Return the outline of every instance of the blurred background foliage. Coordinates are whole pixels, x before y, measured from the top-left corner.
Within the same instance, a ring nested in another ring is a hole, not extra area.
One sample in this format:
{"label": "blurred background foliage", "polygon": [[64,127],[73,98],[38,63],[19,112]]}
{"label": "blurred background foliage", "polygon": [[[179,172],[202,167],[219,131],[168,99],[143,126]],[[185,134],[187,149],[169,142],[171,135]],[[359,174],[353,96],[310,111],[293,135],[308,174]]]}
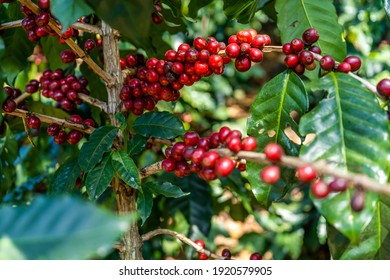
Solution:
{"label": "blurred background foliage", "polygon": [[[151,215],[141,228],[142,233],[158,228],[168,228],[185,234],[193,239],[205,239],[207,249],[220,253],[223,248],[230,248],[234,258],[247,259],[252,252],[262,252],[265,259],[330,259],[329,250],[326,243],[325,221],[313,206],[306,187],[301,185],[291,191],[283,202],[274,203],[268,211],[261,208],[250,190],[246,175],[242,176],[238,172],[223,180],[218,180],[208,183],[193,176],[182,179],[161,172],[145,181],[171,182],[191,194],[180,198],[154,197]],[[204,135],[225,125],[245,132],[250,106],[263,84],[285,69],[282,54],[270,53],[265,55],[264,61],[244,73],[238,73],[231,65],[227,65],[224,74],[219,76],[214,75],[182,90],[182,97],[176,104],[160,103],[159,109],[173,112],[183,120],[187,129],[195,130]],[[22,128],[22,122],[18,119],[8,119],[6,124],[2,121],[0,129],[0,152],[1,156],[0,199],[6,204],[29,200],[35,193],[47,193],[54,184],[57,167],[71,156],[77,156],[82,142],[75,147],[68,145],[56,145],[46,133],[32,134],[35,148],[26,140],[26,135]],[[203,7],[195,9],[182,1],[163,1],[163,13],[166,20],[162,26],[151,26],[153,47],[148,49],[135,49],[134,45],[125,41],[121,43],[121,53],[137,52],[161,58],[168,48],[175,48],[182,42],[192,44],[193,38],[213,36],[218,40],[226,42],[229,36],[244,28],[255,28],[258,32],[270,35],[275,46],[281,44],[277,28],[273,1],[257,1],[259,10],[247,24],[229,20],[224,11],[224,1],[200,1]],[[382,5],[382,1],[344,0],[334,1],[340,24],[344,25],[348,54],[359,55],[363,60],[363,66],[359,73],[374,83],[390,75],[390,24]],[[196,258],[196,251],[168,236],[158,236],[143,244],[144,259],[174,259]],[[153,146],[133,154],[139,168],[163,159],[162,146]],[[28,71],[18,75],[14,83],[22,89],[29,79],[47,67],[44,59],[38,67],[32,60]],[[110,209],[116,209],[113,196],[108,189],[97,202]],[[61,112],[49,106],[40,106],[37,111],[60,117]],[[311,102],[316,103],[321,93],[310,92]],[[103,121],[99,113],[92,110],[95,119],[99,124]],[[86,116],[92,112],[85,105],[82,110]],[[107,258],[116,258],[116,252]],[[5,141],[12,142],[12,145],[4,145]]]}

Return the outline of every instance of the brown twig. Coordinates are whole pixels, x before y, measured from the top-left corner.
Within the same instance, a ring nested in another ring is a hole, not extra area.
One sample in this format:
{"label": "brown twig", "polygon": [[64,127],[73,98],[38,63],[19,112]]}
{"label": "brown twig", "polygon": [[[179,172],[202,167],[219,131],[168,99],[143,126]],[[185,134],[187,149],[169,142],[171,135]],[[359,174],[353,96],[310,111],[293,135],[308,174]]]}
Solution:
{"label": "brown twig", "polygon": [[[386,195],[390,195],[390,184],[383,184],[363,174],[348,172],[324,161],[314,162],[309,162],[297,157],[287,156],[283,156],[279,162],[275,163],[268,160],[264,153],[257,152],[241,151],[236,154],[227,149],[216,149],[220,154],[222,156],[233,156],[239,159],[264,164],[277,164],[283,166],[295,168],[305,165],[311,165],[316,169],[319,176],[326,176],[342,178],[352,183],[353,186],[359,186],[366,190]],[[162,163],[161,161],[145,167],[140,170],[141,178],[145,178],[154,174],[162,170]]]}
{"label": "brown twig", "polygon": [[8,22],[0,24],[0,30],[3,30],[12,28],[21,27],[22,23],[22,20],[15,20],[17,21]]}
{"label": "brown twig", "polygon": [[[68,45],[76,54],[79,57],[86,63],[87,63],[90,68],[98,75],[109,85],[113,85],[114,81],[114,78],[106,72],[98,65],[93,61],[91,57],[82,50],[73,39],[69,38],[64,40]],[[30,0],[17,0],[21,3],[25,5],[35,14],[41,13],[39,7]],[[51,18],[48,25],[52,30],[58,34],[58,36],[62,36],[62,32],[54,18]]]}
{"label": "brown twig", "polygon": [[36,146],[32,139],[30,135],[28,126],[27,121],[27,120],[24,116],[22,119],[24,128],[26,133],[27,138],[33,147],[35,148]]}
{"label": "brown twig", "polygon": [[210,251],[203,248],[190,239],[184,235],[175,231],[167,229],[157,229],[146,233],[141,236],[142,240],[142,242],[144,242],[158,235],[169,235],[178,239],[184,243],[194,248],[198,253],[202,253],[214,259],[220,260],[224,260],[225,259],[221,256],[215,254]]}
{"label": "brown twig", "polygon": [[78,97],[85,102],[98,108],[102,111],[107,113],[107,103],[96,98],[94,98],[88,95],[82,93],[78,93]]}
{"label": "brown twig", "polygon": [[4,112],[2,113],[7,114],[23,118],[26,118],[31,115],[38,117],[40,120],[42,122],[50,124],[54,123],[64,127],[80,131],[87,134],[91,134],[95,129],[92,127],[86,125],[73,123],[65,120],[41,114],[31,112],[19,109],[17,109],[13,112],[9,112],[9,113]]}

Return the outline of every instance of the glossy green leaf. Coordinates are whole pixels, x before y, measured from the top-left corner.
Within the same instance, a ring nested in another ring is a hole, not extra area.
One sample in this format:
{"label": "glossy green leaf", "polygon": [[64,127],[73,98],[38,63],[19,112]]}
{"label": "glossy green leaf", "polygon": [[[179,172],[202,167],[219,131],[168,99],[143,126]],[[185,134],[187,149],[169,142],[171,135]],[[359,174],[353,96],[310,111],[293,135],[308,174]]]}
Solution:
{"label": "glossy green leaf", "polygon": [[153,137],[166,139],[170,139],[174,138],[179,135],[184,135],[185,131],[182,123],[178,117],[170,113],[166,112],[148,112],[137,118],[133,124],[133,128],[135,132],[145,137]]}
{"label": "glossy green leaf", "polygon": [[[308,97],[304,86],[300,78],[294,72],[285,71],[266,83],[256,98],[250,109],[251,116],[248,120],[248,133],[257,139],[258,147],[261,151],[268,143],[273,142],[279,143],[284,149],[286,153],[294,156],[298,154],[298,146],[289,139],[285,131],[288,127],[299,136],[298,126],[290,114],[295,112],[301,115],[308,109]],[[276,184],[272,185],[264,184],[260,179],[259,172],[266,166],[249,162],[247,166],[248,174],[248,178],[251,184],[253,193],[262,206],[268,208],[272,202],[282,198],[284,195],[292,186],[291,182],[294,174],[293,170],[285,168],[282,172],[282,178]]]}
{"label": "glossy green leaf", "polygon": [[6,77],[9,84],[13,84],[13,81],[19,72],[25,69],[29,63],[27,58],[32,54],[34,45],[30,42],[27,38],[26,32],[21,28],[12,28],[4,31],[2,37],[5,43],[5,51],[3,55],[0,60],[0,69],[2,73],[2,76]]}
{"label": "glossy green leaf", "polygon": [[[348,75],[344,74],[330,73],[320,80],[320,86],[329,93],[327,98],[323,100],[309,113],[302,117],[299,130],[303,134],[316,133],[315,139],[306,146],[302,147],[300,155],[304,159],[312,161],[326,160],[341,169],[357,173],[363,173],[381,182],[387,182],[388,166],[390,152],[389,141],[388,122],[386,113],[379,105],[377,98],[357,81]],[[315,200],[315,205],[328,221],[352,241],[358,242],[360,233],[372,218],[377,200],[377,195],[372,193],[366,193],[366,206],[362,212],[356,214],[350,207],[350,199],[352,195],[352,189],[345,192],[331,195],[328,199]]]}
{"label": "glossy green leaf", "polygon": [[390,259],[390,201],[388,197],[382,196],[376,206],[375,213],[370,223],[362,232],[358,244],[354,244],[345,236],[331,225],[328,225],[328,243],[333,259],[355,259],[366,260],[370,259],[385,260]]}
{"label": "glossy green leaf", "polygon": [[148,182],[143,186],[151,190],[154,194],[158,195],[160,194],[166,197],[178,198],[190,194],[188,193],[184,193],[180,187],[172,184],[173,183],[167,182],[160,183],[155,181],[153,182]]}
{"label": "glossy green leaf", "polygon": [[123,151],[115,151],[112,155],[112,165],[115,170],[119,175],[124,182],[129,186],[137,189],[140,188],[141,181],[139,173],[137,167],[132,159]]}
{"label": "glossy green leaf", "polygon": [[390,0],[382,0],[383,2],[384,9],[386,12],[387,17],[390,18]]}
{"label": "glossy green leaf", "polygon": [[189,195],[169,200],[169,208],[172,212],[180,210],[185,217],[192,230],[196,228],[205,235],[208,235],[211,225],[211,218],[213,213],[210,187],[206,181],[200,179],[197,175],[191,175],[187,177],[173,181],[174,184],[180,186],[184,192],[190,192]]}
{"label": "glossy green leaf", "polygon": [[57,0],[51,2],[50,9],[52,13],[61,23],[63,27],[63,32],[68,29],[68,27],[77,21],[81,17],[93,13],[93,11],[84,1],[74,0]]}
{"label": "glossy green leaf", "polygon": [[[112,249],[112,245],[129,226],[130,217],[119,217],[113,213],[105,212],[94,204],[70,197],[58,197],[54,198],[44,197],[36,197],[29,206],[7,206],[0,209],[0,245],[1,259],[21,258],[30,259],[87,259],[106,256]],[[15,249],[9,252],[4,248],[11,248]]]}
{"label": "glossy green leaf", "polygon": [[91,0],[85,1],[93,8],[98,16],[117,30],[125,37],[129,38],[134,43],[138,45],[147,45],[148,43],[149,35],[152,23],[152,20],[145,20],[147,19],[151,19],[151,15],[154,10],[153,5],[153,1],[135,0],[130,1],[126,0],[113,0],[109,1]]}
{"label": "glossy green leaf", "polygon": [[110,184],[115,174],[115,170],[113,168],[111,160],[111,157],[108,153],[103,159],[101,163],[96,166],[90,171],[88,172],[85,183],[88,194],[91,200],[97,200],[100,196],[107,188]]}
{"label": "glossy green leaf", "polygon": [[118,131],[117,127],[109,126],[102,126],[97,129],[91,134],[88,142],[84,143],[80,150],[79,165],[86,171],[90,171],[96,164],[100,162],[102,158],[104,153],[110,150],[114,140]]}
{"label": "glossy green leaf", "polygon": [[205,6],[211,3],[210,2],[209,0],[191,0],[188,6],[188,8],[187,15],[192,18],[196,18],[198,11]]}
{"label": "glossy green leaf", "polygon": [[145,222],[150,215],[152,211],[153,203],[153,196],[151,191],[147,188],[143,188],[136,194],[138,194],[137,199],[137,211],[142,220],[142,224]]}
{"label": "glossy green leaf", "polygon": [[331,55],[337,60],[343,60],[346,55],[346,45],[342,35],[343,31],[342,26],[338,24],[338,18],[333,1],[329,0],[320,1],[316,0],[276,0],[275,7],[278,14],[277,24],[280,31],[281,37],[283,43],[289,42],[295,38],[300,38],[305,30],[311,27],[317,28],[320,36],[319,41],[314,44],[321,48],[323,55]]}
{"label": "glossy green leaf", "polygon": [[141,135],[137,134],[133,136],[128,144],[128,153],[129,155],[133,155],[138,153],[144,150],[146,146],[147,142],[148,139]]}
{"label": "glossy green leaf", "polygon": [[224,9],[225,15],[229,18],[234,20],[238,20],[241,23],[247,23],[252,19],[254,15],[257,11],[257,5],[259,0],[248,0],[242,1],[228,0],[224,0]]}
{"label": "glossy green leaf", "polygon": [[69,159],[60,166],[55,172],[53,182],[51,186],[51,192],[55,194],[59,194],[63,193],[70,192],[74,189],[76,180],[81,174],[81,169],[78,163],[78,157],[74,157]]}

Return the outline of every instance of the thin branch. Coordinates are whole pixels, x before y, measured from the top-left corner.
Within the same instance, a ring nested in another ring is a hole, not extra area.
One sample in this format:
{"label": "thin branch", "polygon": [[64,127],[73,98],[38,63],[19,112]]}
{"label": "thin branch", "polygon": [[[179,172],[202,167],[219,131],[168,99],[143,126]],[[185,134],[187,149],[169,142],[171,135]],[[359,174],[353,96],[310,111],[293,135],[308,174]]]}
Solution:
{"label": "thin branch", "polygon": [[95,25],[88,24],[79,22],[76,22],[70,26],[74,27],[72,28],[85,32],[95,34],[100,34],[101,36],[101,29]]}
{"label": "thin branch", "polygon": [[96,98],[94,98],[88,95],[82,93],[78,93],[78,97],[85,102],[98,108],[102,111],[107,113],[107,103]]}
{"label": "thin branch", "polygon": [[[76,54],[79,57],[86,63],[87,63],[90,68],[98,75],[109,85],[113,85],[114,81],[114,78],[106,72],[98,65],[93,61],[91,57],[82,50],[73,39],[69,38],[64,40],[68,45]],[[40,10],[38,6],[29,0],[17,0],[21,3],[24,4],[35,14],[39,14]],[[62,36],[62,32],[54,18],[51,18],[48,25],[52,30],[58,34],[58,36]]]}
{"label": "thin branch", "polygon": [[[367,191],[371,191],[386,195],[390,195],[390,184],[383,184],[363,174],[348,172],[339,168],[334,165],[324,161],[314,162],[309,162],[297,157],[287,156],[283,156],[280,161],[276,163],[268,160],[264,153],[257,152],[241,151],[236,154],[227,149],[214,149],[219,152],[221,156],[231,156],[243,160],[264,164],[277,164],[283,166],[295,168],[305,165],[311,165],[316,169],[319,176],[327,176],[346,179],[348,181],[354,186],[358,186]],[[161,161],[145,167],[140,170],[141,178],[145,178],[154,174],[162,170],[162,161]]]}
{"label": "thin branch", "polygon": [[26,92],[24,93],[16,98],[15,97],[14,101],[16,104],[17,105],[21,103],[22,101],[32,95]]}
{"label": "thin branch", "polygon": [[184,235],[180,233],[167,229],[157,229],[146,233],[141,236],[143,242],[144,242],[158,235],[169,235],[178,239],[184,243],[194,248],[198,253],[202,253],[214,259],[220,260],[224,260],[224,257],[215,254],[203,248]]}
{"label": "thin branch", "polygon": [[3,30],[12,28],[21,27],[22,25],[22,20],[15,20],[17,21],[8,22],[0,24],[0,30]]}
{"label": "thin branch", "polygon": [[154,174],[157,173],[162,170],[162,161],[160,161],[155,163],[154,163],[150,165],[140,169],[139,171],[141,179],[145,178]]}
{"label": "thin branch", "polygon": [[54,123],[59,125],[60,126],[80,131],[87,134],[91,134],[95,129],[94,128],[87,125],[73,123],[65,120],[41,114],[31,112],[19,109],[17,109],[13,112],[9,112],[9,113],[4,112],[2,113],[7,114],[23,118],[27,118],[29,116],[35,116],[39,118],[41,122],[47,123],[50,124]]}

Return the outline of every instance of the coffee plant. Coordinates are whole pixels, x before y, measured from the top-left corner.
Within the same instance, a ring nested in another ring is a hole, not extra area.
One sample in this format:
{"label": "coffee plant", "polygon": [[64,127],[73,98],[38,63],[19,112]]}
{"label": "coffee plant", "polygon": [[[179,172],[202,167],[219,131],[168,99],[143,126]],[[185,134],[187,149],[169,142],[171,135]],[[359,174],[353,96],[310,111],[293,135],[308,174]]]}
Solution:
{"label": "coffee plant", "polygon": [[0,259],[164,259],[170,257],[181,259],[390,259],[390,201],[390,152],[389,129],[390,67],[389,26],[390,2],[386,0],[369,3],[340,3],[327,0],[204,1],[160,0],[106,1],[84,0],[2,0],[0,8],[0,79],[2,83],[0,129]]}

